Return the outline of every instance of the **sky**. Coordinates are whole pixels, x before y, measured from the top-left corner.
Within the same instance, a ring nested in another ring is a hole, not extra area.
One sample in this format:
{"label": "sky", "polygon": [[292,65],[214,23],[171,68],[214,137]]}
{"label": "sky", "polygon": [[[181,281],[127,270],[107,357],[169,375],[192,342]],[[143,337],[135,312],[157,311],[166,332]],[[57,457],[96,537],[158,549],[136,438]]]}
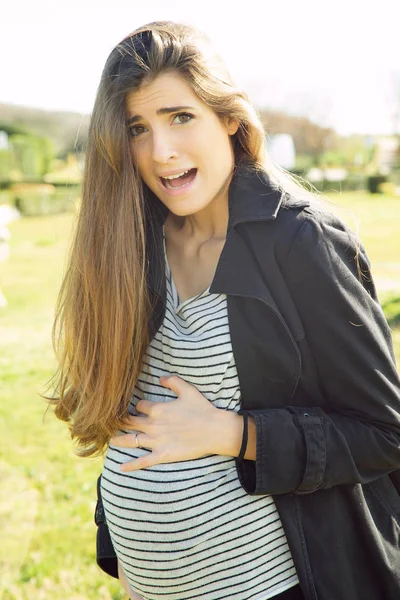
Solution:
{"label": "sky", "polygon": [[154,20],[172,20],[196,25],[211,37],[237,83],[245,88],[256,106],[286,111],[296,115],[304,115],[323,126],[332,127],[345,136],[353,133],[390,134],[397,130],[400,134],[400,113],[395,120],[395,113],[400,111],[400,45],[398,31],[400,16],[400,0],[329,0],[139,0],[70,0],[59,2],[52,0],[3,0],[0,16],[0,102],[58,110],[72,110],[84,115],[91,112],[102,69],[109,53],[120,40],[137,27]]}

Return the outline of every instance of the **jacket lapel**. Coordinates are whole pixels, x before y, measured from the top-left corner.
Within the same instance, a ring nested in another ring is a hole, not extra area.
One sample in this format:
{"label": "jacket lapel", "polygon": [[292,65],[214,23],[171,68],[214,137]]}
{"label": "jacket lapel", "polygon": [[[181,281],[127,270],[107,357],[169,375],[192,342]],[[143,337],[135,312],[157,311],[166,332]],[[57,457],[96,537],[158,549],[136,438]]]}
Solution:
{"label": "jacket lapel", "polygon": [[300,376],[300,352],[287,325],[276,304],[249,247],[237,231],[233,229],[229,234],[210,289],[210,293],[222,293],[227,295],[228,314],[232,345],[239,378],[242,398],[242,409],[253,409],[276,408],[289,404],[295,392]]}
{"label": "jacket lapel", "polygon": [[240,235],[236,229],[232,229],[228,234],[210,289],[210,293],[220,293],[245,297],[252,297],[263,301],[275,307],[274,301],[264,281],[250,250],[245,241]]}

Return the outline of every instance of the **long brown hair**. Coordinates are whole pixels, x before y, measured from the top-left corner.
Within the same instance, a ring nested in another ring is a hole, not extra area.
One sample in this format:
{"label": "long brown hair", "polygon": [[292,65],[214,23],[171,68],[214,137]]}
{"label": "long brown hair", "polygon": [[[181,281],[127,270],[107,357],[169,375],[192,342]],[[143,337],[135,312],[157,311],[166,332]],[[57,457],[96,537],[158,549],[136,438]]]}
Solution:
{"label": "long brown hair", "polygon": [[[258,169],[268,167],[265,152],[265,133],[257,112],[244,92],[236,87],[220,58],[215,53],[208,39],[194,28],[169,22],[156,22],[136,30],[113,49],[105,64],[92,114],[88,138],[81,204],[67,269],[58,298],[53,333],[53,341],[59,367],[51,382],[54,392],[48,400],[59,419],[69,422],[71,436],[78,440],[77,454],[81,456],[100,455],[110,439],[123,424],[149,341],[148,325],[152,308],[146,284],[146,237],[145,232],[146,194],[131,158],[129,136],[125,123],[125,96],[168,70],[184,78],[201,100],[220,117],[234,117],[240,125],[233,141],[236,165],[244,159]],[[279,177],[270,165],[269,172]]]}

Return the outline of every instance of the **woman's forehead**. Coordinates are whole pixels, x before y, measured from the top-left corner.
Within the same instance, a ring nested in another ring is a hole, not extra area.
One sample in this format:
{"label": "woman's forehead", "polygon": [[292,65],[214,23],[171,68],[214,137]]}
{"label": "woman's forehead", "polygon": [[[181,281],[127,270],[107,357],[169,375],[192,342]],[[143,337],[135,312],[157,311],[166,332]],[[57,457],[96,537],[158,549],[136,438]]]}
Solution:
{"label": "woman's forehead", "polygon": [[141,115],[145,112],[151,112],[166,108],[177,107],[198,108],[203,104],[187,82],[182,77],[175,73],[166,73],[158,76],[150,82],[141,86],[139,89],[128,93],[125,100],[126,109],[128,117],[133,117],[137,114]]}

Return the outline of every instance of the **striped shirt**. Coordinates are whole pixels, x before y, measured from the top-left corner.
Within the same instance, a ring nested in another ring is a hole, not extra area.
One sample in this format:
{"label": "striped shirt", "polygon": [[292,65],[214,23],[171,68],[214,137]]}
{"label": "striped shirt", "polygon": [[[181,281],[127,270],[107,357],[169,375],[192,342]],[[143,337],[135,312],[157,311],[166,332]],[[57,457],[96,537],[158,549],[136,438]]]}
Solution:
{"label": "striped shirt", "polygon": [[[286,537],[272,496],[248,496],[239,483],[234,459],[228,456],[210,455],[199,459],[163,464],[134,472],[122,473],[119,468],[121,464],[146,453],[145,449],[115,447],[110,444],[106,455],[101,481],[102,497],[110,534],[117,556],[132,588],[146,600],[192,600],[203,597],[209,600],[266,600],[297,584],[298,580]],[[220,410],[240,410],[240,388],[230,338],[226,298],[224,294],[210,294],[209,289],[181,304],[166,259],[167,305],[163,322],[148,348],[131,402],[129,412],[136,415],[135,406],[140,397],[158,402],[174,400],[174,392],[160,385],[159,376],[169,374],[176,374],[194,386]]]}

